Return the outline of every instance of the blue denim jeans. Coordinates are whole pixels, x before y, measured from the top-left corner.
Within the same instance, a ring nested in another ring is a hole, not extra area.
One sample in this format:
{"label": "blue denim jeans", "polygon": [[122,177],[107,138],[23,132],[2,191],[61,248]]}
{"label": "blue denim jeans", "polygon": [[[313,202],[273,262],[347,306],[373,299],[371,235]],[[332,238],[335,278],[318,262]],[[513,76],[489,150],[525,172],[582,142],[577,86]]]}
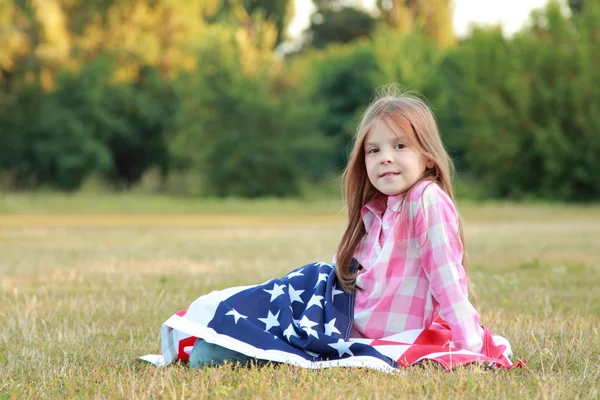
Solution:
{"label": "blue denim jeans", "polygon": [[209,366],[218,366],[222,365],[226,362],[237,363],[245,367],[253,361],[258,361],[257,359],[250,357],[238,352],[210,343],[198,338],[193,347],[189,357],[189,367],[198,368]]}

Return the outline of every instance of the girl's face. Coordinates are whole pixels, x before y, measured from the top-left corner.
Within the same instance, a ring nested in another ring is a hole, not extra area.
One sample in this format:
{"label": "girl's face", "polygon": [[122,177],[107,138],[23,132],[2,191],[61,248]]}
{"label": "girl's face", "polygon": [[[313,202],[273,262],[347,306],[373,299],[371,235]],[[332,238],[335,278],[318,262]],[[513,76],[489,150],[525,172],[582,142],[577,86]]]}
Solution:
{"label": "girl's face", "polygon": [[383,120],[376,120],[367,134],[363,143],[365,156],[365,164],[368,177],[373,186],[380,192],[388,196],[397,195],[406,191],[422,177],[426,167],[431,163],[409,143],[405,135],[400,132],[395,134]]}

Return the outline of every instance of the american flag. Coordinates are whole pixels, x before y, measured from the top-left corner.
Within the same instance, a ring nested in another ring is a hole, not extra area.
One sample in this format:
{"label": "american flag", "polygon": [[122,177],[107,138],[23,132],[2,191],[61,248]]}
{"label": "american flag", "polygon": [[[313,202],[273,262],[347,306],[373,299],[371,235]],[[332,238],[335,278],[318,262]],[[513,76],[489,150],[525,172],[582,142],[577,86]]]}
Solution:
{"label": "american flag", "polygon": [[392,372],[398,368],[412,365],[428,360],[437,362],[447,369],[475,362],[488,366],[511,368],[522,363],[513,364],[510,359],[512,355],[509,342],[501,336],[493,335],[485,328],[486,335],[483,354],[452,348],[450,328],[442,321],[435,322],[429,329],[411,330],[378,340],[350,338],[354,302],[354,298],[340,289],[333,266],[322,261],[306,265],[291,272],[281,279],[274,279],[259,285],[230,288],[210,293],[197,299],[185,310],[178,312],[166,321],[161,328],[161,355],[147,355],[140,358],[158,365],[167,365],[177,360],[187,362],[192,348],[197,338],[261,360],[287,363],[307,368],[322,368],[336,366],[363,367]]}

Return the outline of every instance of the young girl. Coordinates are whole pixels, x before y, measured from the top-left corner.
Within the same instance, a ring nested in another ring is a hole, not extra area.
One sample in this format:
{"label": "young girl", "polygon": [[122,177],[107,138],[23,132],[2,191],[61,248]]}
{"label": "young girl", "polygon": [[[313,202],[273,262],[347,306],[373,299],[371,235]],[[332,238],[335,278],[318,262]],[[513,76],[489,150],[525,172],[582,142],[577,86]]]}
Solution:
{"label": "young girl", "polygon": [[[450,158],[443,145],[433,116],[429,108],[418,98],[405,95],[395,95],[388,92],[370,105],[364,114],[357,131],[350,159],[344,174],[349,223],[342,238],[337,254],[337,275],[345,290],[355,292],[353,337],[379,338],[411,329],[427,328],[440,316],[451,327],[453,346],[480,353],[484,332],[479,323],[479,315],[469,301],[465,268],[461,221],[454,206],[451,181],[453,170]],[[352,258],[359,262],[359,271],[353,271]]]}
{"label": "young girl", "polygon": [[333,366],[357,366],[381,369],[412,365],[427,360],[437,361],[447,369],[473,362],[485,362],[512,369],[510,344],[479,325],[479,316],[468,298],[461,222],[454,205],[451,184],[452,164],[440,138],[433,115],[424,102],[415,97],[395,94],[393,87],[369,105],[360,123],[344,178],[349,221],[336,254],[337,266],[319,262],[296,269],[281,279],[273,279],[261,285],[224,289],[202,296],[164,323],[162,329],[162,359],[156,363],[169,363],[175,360],[188,361],[193,366],[266,360],[291,363],[309,368]]}

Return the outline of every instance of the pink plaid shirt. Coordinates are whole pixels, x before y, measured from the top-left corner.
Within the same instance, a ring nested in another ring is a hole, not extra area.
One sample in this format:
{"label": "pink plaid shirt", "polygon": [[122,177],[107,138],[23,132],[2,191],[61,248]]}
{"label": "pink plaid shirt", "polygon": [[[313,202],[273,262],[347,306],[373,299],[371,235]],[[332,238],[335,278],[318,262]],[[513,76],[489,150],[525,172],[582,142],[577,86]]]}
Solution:
{"label": "pink plaid shirt", "polygon": [[480,352],[483,342],[483,330],[479,324],[479,315],[468,299],[467,280],[462,263],[463,248],[459,234],[457,212],[451,200],[437,184],[426,181],[417,184],[405,199],[405,194],[387,197],[381,196],[366,204],[361,211],[367,234],[356,249],[354,256],[364,268],[356,281],[353,336],[375,339],[412,329],[428,328],[439,316],[450,325],[454,347]]}

